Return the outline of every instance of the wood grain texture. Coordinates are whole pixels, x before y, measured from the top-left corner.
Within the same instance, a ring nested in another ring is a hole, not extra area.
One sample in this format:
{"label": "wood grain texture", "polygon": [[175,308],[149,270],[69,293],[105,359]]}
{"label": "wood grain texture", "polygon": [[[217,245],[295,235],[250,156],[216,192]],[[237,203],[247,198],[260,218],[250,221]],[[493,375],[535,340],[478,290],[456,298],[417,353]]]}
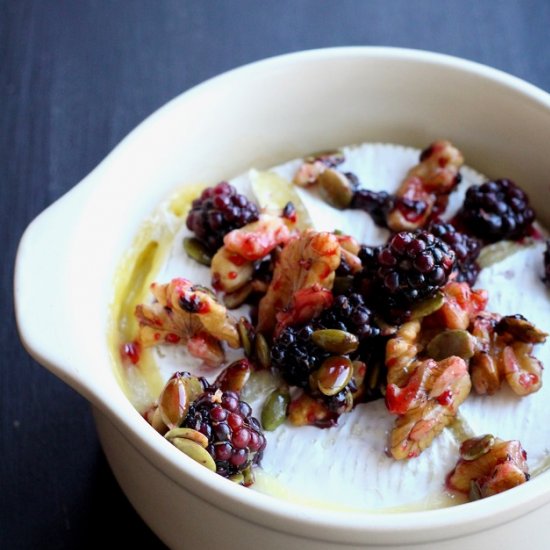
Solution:
{"label": "wood grain texture", "polygon": [[221,72],[261,58],[302,49],[344,45],[387,45],[425,49],[460,56],[502,69],[550,91],[550,3],[546,0],[417,0],[360,1],[284,0],[263,3],[259,0],[149,1],[1,0],[0,6],[0,228],[4,254],[0,267],[1,284],[0,309],[7,320],[0,328],[1,369],[0,374],[0,548],[83,548],[106,543],[109,532],[116,529],[141,547],[158,548],[163,546],[135,514],[116,484],[100,450],[87,402],[31,360],[19,343],[14,319],[12,285],[15,250],[24,228],[37,214],[81,180],[134,126],[172,97],[198,83]]}

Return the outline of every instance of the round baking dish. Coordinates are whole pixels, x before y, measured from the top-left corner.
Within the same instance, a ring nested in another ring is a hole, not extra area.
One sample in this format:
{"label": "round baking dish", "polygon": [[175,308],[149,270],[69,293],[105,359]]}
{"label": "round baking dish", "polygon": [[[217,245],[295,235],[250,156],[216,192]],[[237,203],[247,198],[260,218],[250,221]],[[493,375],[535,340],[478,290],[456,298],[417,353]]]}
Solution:
{"label": "round baking dish", "polygon": [[308,51],[257,62],[215,78],[175,98],[135,129],[90,175],[38,217],[25,231],[18,253],[15,282],[17,321],[23,342],[32,356],[92,402],[101,442],[118,481],[137,511],[167,545],[174,548],[209,548],[214,535],[225,550],[255,548],[273,549],[398,548],[417,543],[423,548],[453,549],[480,545],[510,547],[528,539],[531,548],[546,548],[550,532],[546,519],[550,513],[550,471],[519,487],[491,498],[456,507],[430,511],[393,514],[352,513],[315,509],[287,502],[240,487],[200,467],[159,436],[132,407],[116,381],[108,346],[109,316],[115,270],[142,223],[158,203],[184,182],[215,182],[235,176],[250,167],[264,168],[313,151],[364,141],[388,142],[420,147],[441,136],[458,144],[470,165],[481,172],[517,179],[527,191],[542,223],[550,225],[550,205],[546,199],[550,190],[550,95],[521,80],[479,64],[428,52],[388,48],[355,47]]}

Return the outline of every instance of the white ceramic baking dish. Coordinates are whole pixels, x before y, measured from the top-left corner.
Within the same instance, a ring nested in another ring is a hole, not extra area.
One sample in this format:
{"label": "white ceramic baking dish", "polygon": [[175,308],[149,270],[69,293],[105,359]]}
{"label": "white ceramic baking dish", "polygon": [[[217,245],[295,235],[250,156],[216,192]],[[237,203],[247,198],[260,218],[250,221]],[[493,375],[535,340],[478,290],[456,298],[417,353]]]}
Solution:
{"label": "white ceramic baking dish", "polygon": [[211,548],[214,543],[226,550],[271,549],[399,548],[412,544],[437,549],[510,547],[529,541],[530,549],[547,549],[550,539],[550,471],[507,493],[458,507],[430,511],[395,514],[352,513],[315,509],[282,501],[233,484],[191,461],[156,433],[133,408],[116,382],[106,341],[115,270],[142,223],[158,203],[183,182],[215,182],[235,176],[252,166],[264,168],[315,150],[364,141],[391,142],[420,147],[439,137],[450,139],[462,148],[469,165],[486,174],[516,179],[527,190],[542,222],[550,226],[550,96],[536,87],[491,68],[447,56],[401,49],[358,47],[311,51],[283,56],[245,66],[204,83],[171,101],[134,130],[92,173],[37,218],[23,236],[18,253],[15,282],[17,318],[22,340],[33,357],[87,398],[93,407],[101,442],[118,481],[137,511],[167,545],[176,548]]}

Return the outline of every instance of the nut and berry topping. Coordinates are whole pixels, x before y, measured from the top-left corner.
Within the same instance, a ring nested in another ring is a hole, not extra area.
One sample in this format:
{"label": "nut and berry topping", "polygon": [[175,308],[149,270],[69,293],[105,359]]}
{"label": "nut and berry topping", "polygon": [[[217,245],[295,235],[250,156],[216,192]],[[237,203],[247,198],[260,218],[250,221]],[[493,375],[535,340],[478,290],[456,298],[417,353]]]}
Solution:
{"label": "nut and berry topping", "polygon": [[[213,287],[223,294],[223,306],[212,291],[181,278],[151,286],[154,303],[137,305],[138,338],[127,346],[126,355],[138,368],[140,349],[158,344],[183,344],[207,366],[221,367],[213,384],[184,372],[176,372],[167,382],[156,402],[143,415],[176,448],[212,471],[247,486],[254,482],[253,467],[260,463],[267,441],[244,396],[264,397],[261,417],[265,431],[277,430],[286,420],[293,426],[332,427],[358,404],[385,397],[387,412],[396,416],[387,451],[395,460],[417,458],[456,417],[472,386],[477,393],[494,394],[505,381],[518,397],[538,391],[542,383],[542,364],[533,354],[534,345],[544,342],[547,335],[520,315],[500,315],[486,311],[488,292],[472,288],[480,270],[478,259],[482,244],[532,235],[534,215],[524,192],[507,179],[470,187],[461,211],[451,223],[441,219],[450,194],[461,180],[462,153],[447,141],[436,141],[421,153],[419,163],[410,169],[395,195],[360,189],[357,176],[338,169],[345,159],[338,150],[306,157],[293,182],[304,187],[316,185],[314,194],[338,209],[351,208],[366,210],[377,224],[393,231],[384,246],[361,246],[352,236],[336,231],[316,231],[297,222],[305,208],[298,197],[276,203],[281,215],[259,209],[225,182],[206,190],[192,204],[186,226],[196,234],[183,244],[190,258],[211,267]],[[459,461],[447,480],[448,488],[480,499],[513,487],[528,479],[525,453],[518,441],[503,441],[488,435],[463,442]],[[252,304],[250,315],[233,320],[226,309]],[[225,346],[244,350],[240,359],[225,362]],[[264,374],[271,379],[263,391],[247,393]],[[550,240],[545,255],[545,283],[550,284]]]}
{"label": "nut and berry topping", "polygon": [[353,209],[363,210],[371,216],[375,224],[381,227],[387,227],[387,219],[388,213],[394,208],[394,196],[384,191],[377,192],[366,189],[358,189],[354,192],[350,207]]}
{"label": "nut and berry topping", "polygon": [[480,271],[480,267],[476,260],[481,250],[482,243],[477,239],[460,232],[451,224],[444,221],[438,218],[431,221],[426,228],[432,234],[448,244],[455,253],[456,257],[456,264],[455,268],[456,276],[455,280],[459,282],[464,281],[473,286]]}
{"label": "nut and berry topping", "polygon": [[214,387],[206,389],[190,406],[182,425],[195,430],[204,435],[209,440],[206,449],[213,459],[216,466],[216,472],[224,477],[230,477],[242,473],[249,468],[260,463],[267,442],[257,419],[252,416],[252,408],[244,401],[240,400],[237,393],[230,391],[223,391]]}
{"label": "nut and berry topping", "polygon": [[258,219],[259,215],[258,208],[243,195],[237,193],[236,189],[227,182],[221,182],[214,187],[210,187],[204,190],[199,198],[194,200],[186,221],[187,227],[190,231],[194,232],[197,238],[204,243],[212,255],[223,245],[223,239],[226,234],[233,230],[244,226]]}
{"label": "nut and berry topping", "polygon": [[408,172],[407,176],[396,193],[393,205],[387,216],[387,226],[394,231],[413,230],[423,227],[430,217],[441,215],[446,208],[449,195],[461,180],[459,171],[464,161],[462,154],[449,141],[436,141],[423,151],[420,156],[419,163]]}
{"label": "nut and berry topping", "polygon": [[[362,297],[358,294],[338,295],[331,306],[307,324],[300,327],[288,326],[274,339],[271,351],[272,365],[288,384],[302,388],[307,395],[316,402],[299,397],[300,405],[292,404],[294,422],[298,419],[296,410],[304,411],[306,400],[319,413],[324,405],[331,414],[321,415],[324,427],[328,418],[333,425],[339,414],[348,410],[357,402],[376,399],[381,396],[379,389],[383,374],[378,373],[375,380],[370,380],[372,387],[364,388],[363,383],[367,370],[363,359],[373,366],[369,371],[375,369],[374,357],[383,343],[378,338],[380,331],[375,321],[373,313],[365,305]],[[317,426],[320,417],[317,413],[313,417]],[[302,424],[307,423],[305,417],[298,421]]]}
{"label": "nut and berry topping", "polygon": [[527,395],[538,391],[542,384],[542,375],[543,367],[541,361],[533,355],[534,344],[545,342],[547,335],[520,315],[505,316],[501,318],[499,315],[482,313],[477,316],[472,323],[471,332],[477,339],[478,343],[477,350],[472,358],[470,365],[473,387],[478,394],[494,394],[501,386],[502,381],[506,381],[514,393],[521,396]]}
{"label": "nut and berry topping", "polygon": [[526,236],[530,233],[532,224],[535,218],[535,212],[530,206],[528,197],[525,192],[509,179],[500,179],[469,187],[467,191],[463,205],[458,214],[458,221],[472,234],[486,242],[490,243],[502,240],[516,240]]}
{"label": "nut and berry topping", "polygon": [[317,232],[309,230],[302,233],[299,237],[292,240],[284,247],[276,261],[272,280],[266,293],[259,305],[258,330],[267,334],[271,333],[277,324],[277,332],[289,324],[297,325],[315,316],[332,303],[331,289],[334,281],[334,273],[340,264],[342,247],[335,235],[325,232]]}
{"label": "nut and berry topping", "polygon": [[155,300],[152,304],[141,304],[136,307],[135,314],[139,323],[139,333],[138,342],[143,348],[161,344],[186,344],[190,353],[203,360],[206,365],[219,366],[224,361],[224,353],[220,342],[225,341],[230,347],[238,348],[240,343],[235,320],[228,315],[226,308],[217,301],[212,292],[183,278],[177,278],[166,284],[153,283],[150,288]]}
{"label": "nut and berry topping", "polygon": [[433,440],[456,416],[459,407],[469,394],[471,386],[467,363],[460,357],[453,356],[437,362],[431,358],[412,365],[412,372],[406,384],[400,388],[394,384],[388,384],[386,395],[386,404],[390,413],[399,415],[391,433],[389,453],[397,460],[416,457],[431,444]]}
{"label": "nut and berry topping", "polygon": [[359,255],[364,268],[356,277],[357,287],[366,298],[367,303],[373,303],[380,314],[391,322],[399,321],[408,315],[411,307],[422,300],[434,296],[437,291],[446,284],[454,268],[456,255],[446,243],[424,230],[413,232],[404,231],[394,235],[386,245],[378,247],[363,247]]}
{"label": "nut and berry topping", "polygon": [[460,448],[460,457],[454,469],[447,477],[447,486],[449,490],[454,491],[468,495],[471,501],[497,494],[522,484],[529,480],[527,461],[527,454],[518,440],[504,441],[489,435],[479,437],[469,439],[463,442]]}
{"label": "nut and berry topping", "polygon": [[341,151],[335,150],[311,154],[305,158],[303,163],[294,176],[293,181],[296,185],[303,187],[307,187],[317,183],[319,176],[328,169],[332,169],[341,164],[345,161],[345,157]]}

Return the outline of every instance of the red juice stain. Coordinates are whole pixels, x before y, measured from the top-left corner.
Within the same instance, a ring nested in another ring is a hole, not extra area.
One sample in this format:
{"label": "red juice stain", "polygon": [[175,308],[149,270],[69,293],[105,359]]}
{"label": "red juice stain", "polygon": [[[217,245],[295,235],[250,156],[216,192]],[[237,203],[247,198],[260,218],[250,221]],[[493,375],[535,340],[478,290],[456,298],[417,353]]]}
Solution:
{"label": "red juice stain", "polygon": [[134,342],[129,342],[121,344],[120,353],[123,360],[129,360],[132,364],[136,365],[139,361],[141,349],[140,344],[136,341],[132,341]]}
{"label": "red juice stain", "polygon": [[451,404],[452,402],[452,391],[450,390],[445,390],[444,392],[439,395],[436,399],[439,404],[443,406],[447,406]]}
{"label": "red juice stain", "polygon": [[239,267],[243,265],[247,260],[243,257],[238,254],[231,254],[228,259],[233,264]]}
{"label": "red juice stain", "polygon": [[176,344],[180,342],[181,338],[181,337],[176,334],[172,333],[168,333],[165,337],[165,341],[172,344]]}

